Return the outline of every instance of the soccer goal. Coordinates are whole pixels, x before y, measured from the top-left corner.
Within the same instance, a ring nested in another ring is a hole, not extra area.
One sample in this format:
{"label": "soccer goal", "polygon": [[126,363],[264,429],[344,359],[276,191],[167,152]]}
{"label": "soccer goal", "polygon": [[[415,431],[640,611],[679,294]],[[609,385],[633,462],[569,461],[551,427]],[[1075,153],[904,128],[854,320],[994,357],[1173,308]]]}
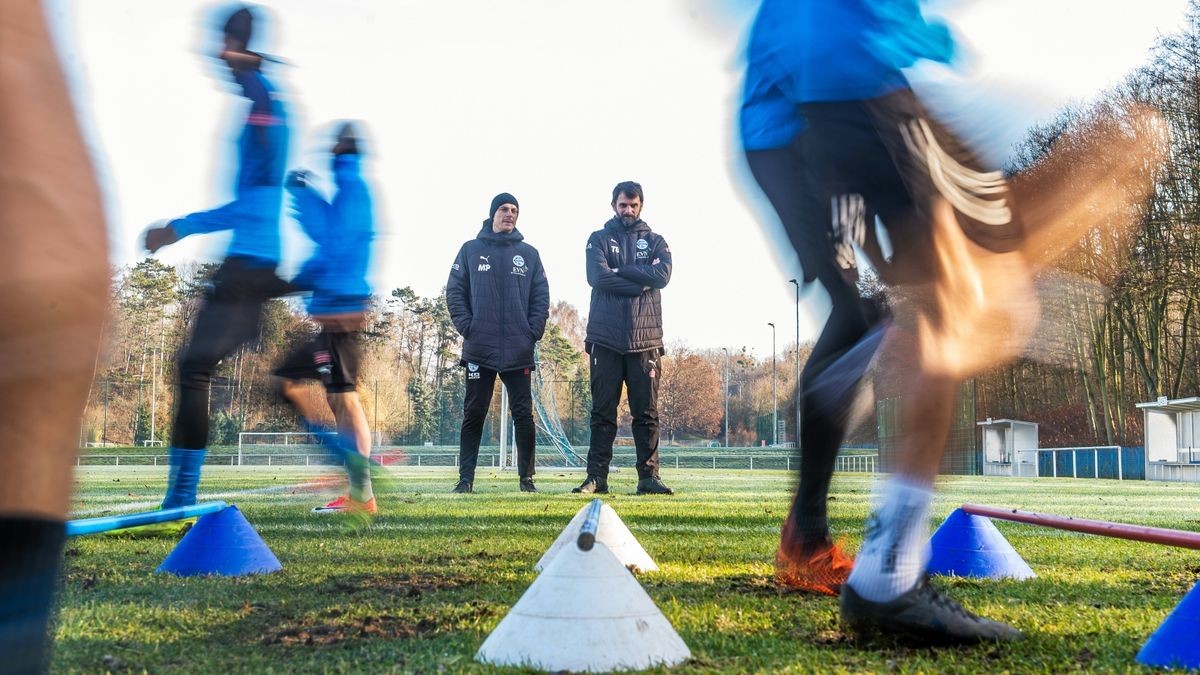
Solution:
{"label": "soccer goal", "polygon": [[326,452],[325,445],[331,437],[335,436],[335,432],[238,432],[238,453],[237,466],[245,465],[251,458],[287,454],[321,454]]}

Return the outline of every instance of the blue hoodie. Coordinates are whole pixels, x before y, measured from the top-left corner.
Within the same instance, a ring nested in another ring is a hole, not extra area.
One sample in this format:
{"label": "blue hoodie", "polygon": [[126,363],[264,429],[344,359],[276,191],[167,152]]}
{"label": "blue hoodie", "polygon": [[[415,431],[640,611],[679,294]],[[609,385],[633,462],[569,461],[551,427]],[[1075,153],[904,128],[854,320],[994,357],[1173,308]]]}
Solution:
{"label": "blue hoodie", "polygon": [[282,183],[287,160],[289,131],[284,109],[266,78],[258,71],[234,71],[235,81],[242,86],[244,96],[251,101],[251,107],[238,143],[238,168],[233,201],[215,209],[190,214],[170,223],[180,238],[193,234],[233,229],[233,236],[226,255],[247,257],[259,260],[265,266],[274,267],[280,260],[280,221],[282,206]]}
{"label": "blue hoodie", "polygon": [[879,97],[909,86],[902,70],[921,59],[949,62],[954,54],[954,42],[944,24],[927,22],[921,13],[918,0],[763,0],[750,33],[739,130],[746,150],[759,150],[781,147],[803,128],[803,119],[796,107],[806,103],[859,100]]}
{"label": "blue hoodie", "polygon": [[372,201],[369,190],[361,174],[359,154],[344,154],[334,156],[334,175],[337,192],[330,204],[319,193],[308,185],[290,184],[287,189],[292,198],[297,218],[305,232],[316,243],[316,248],[293,281],[293,285],[313,291],[308,306],[309,313],[316,316],[364,310],[369,303],[372,290],[367,278],[370,261],[371,246],[375,233]]}

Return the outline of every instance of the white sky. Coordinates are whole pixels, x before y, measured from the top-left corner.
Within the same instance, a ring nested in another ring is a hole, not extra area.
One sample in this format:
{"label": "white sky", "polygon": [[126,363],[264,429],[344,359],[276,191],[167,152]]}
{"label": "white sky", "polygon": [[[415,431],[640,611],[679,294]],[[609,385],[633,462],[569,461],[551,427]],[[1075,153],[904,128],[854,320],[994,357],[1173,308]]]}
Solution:
{"label": "white sky", "polygon": [[[587,313],[589,291],[583,271],[583,246],[589,233],[608,219],[611,187],[620,180],[638,180],[648,193],[642,217],[671,244],[676,266],[671,284],[663,293],[666,338],[699,347],[748,347],[763,356],[771,352],[770,320],[777,323],[779,350],[795,338],[791,250],[774,244],[760,223],[770,215],[743,166],[735,131],[742,41],[757,4],[751,0],[609,0],[605,2],[452,0],[268,0],[270,24],[257,48],[287,60],[267,73],[289,100],[293,131],[292,164],[327,174],[328,124],[339,117],[365,120],[371,137],[370,171],[383,235],[374,271],[377,293],[408,285],[424,296],[439,292],[458,247],[477,232],[493,194],[510,191],[522,202],[518,227],[543,256],[553,300],[565,299]],[[204,18],[214,4],[189,0],[49,0],[50,14],[106,195],[113,263],[126,265],[141,258],[140,233],[149,223],[221,204],[231,194],[233,143],[244,104],[214,66]],[[1186,0],[977,0],[934,3],[968,41],[969,57],[958,73],[931,67],[913,75],[931,93],[954,89],[935,106],[958,120],[976,120],[961,129],[999,162],[1027,127],[1071,100],[1085,100],[1145,60],[1155,38],[1181,26]],[[192,237],[160,254],[166,262],[216,259],[225,248],[223,236]],[[826,311],[821,292],[806,296],[801,313],[801,338],[813,339]],[[305,256],[306,240],[294,231],[285,238],[285,254],[294,265]]]}

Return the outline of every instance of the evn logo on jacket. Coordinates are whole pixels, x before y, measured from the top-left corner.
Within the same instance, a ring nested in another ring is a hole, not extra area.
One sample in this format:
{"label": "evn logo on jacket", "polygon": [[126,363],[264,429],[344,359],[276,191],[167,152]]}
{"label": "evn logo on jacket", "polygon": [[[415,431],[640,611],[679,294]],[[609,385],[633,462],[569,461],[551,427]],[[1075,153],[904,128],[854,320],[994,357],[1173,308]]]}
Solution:
{"label": "evn logo on jacket", "polygon": [[520,255],[515,255],[512,259],[512,269],[511,274],[525,276],[527,271],[524,258]]}
{"label": "evn logo on jacket", "polygon": [[639,238],[636,243],[636,259],[643,259],[648,258],[649,254],[648,250],[649,246],[647,240],[643,238]]}

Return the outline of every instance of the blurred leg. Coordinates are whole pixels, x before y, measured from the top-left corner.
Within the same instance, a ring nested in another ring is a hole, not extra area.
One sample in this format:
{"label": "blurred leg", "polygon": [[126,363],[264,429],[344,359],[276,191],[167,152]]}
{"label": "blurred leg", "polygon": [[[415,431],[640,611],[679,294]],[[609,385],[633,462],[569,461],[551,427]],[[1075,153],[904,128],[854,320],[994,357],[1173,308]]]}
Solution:
{"label": "blurred leg", "polygon": [[0,353],[5,361],[0,373],[0,542],[0,652],[6,672],[37,672],[43,668],[49,614],[64,536],[81,415],[93,373],[108,296],[109,276],[104,215],[89,158],[73,116],[73,108],[45,26],[41,6],[33,0],[13,0],[0,5],[0,165]]}

